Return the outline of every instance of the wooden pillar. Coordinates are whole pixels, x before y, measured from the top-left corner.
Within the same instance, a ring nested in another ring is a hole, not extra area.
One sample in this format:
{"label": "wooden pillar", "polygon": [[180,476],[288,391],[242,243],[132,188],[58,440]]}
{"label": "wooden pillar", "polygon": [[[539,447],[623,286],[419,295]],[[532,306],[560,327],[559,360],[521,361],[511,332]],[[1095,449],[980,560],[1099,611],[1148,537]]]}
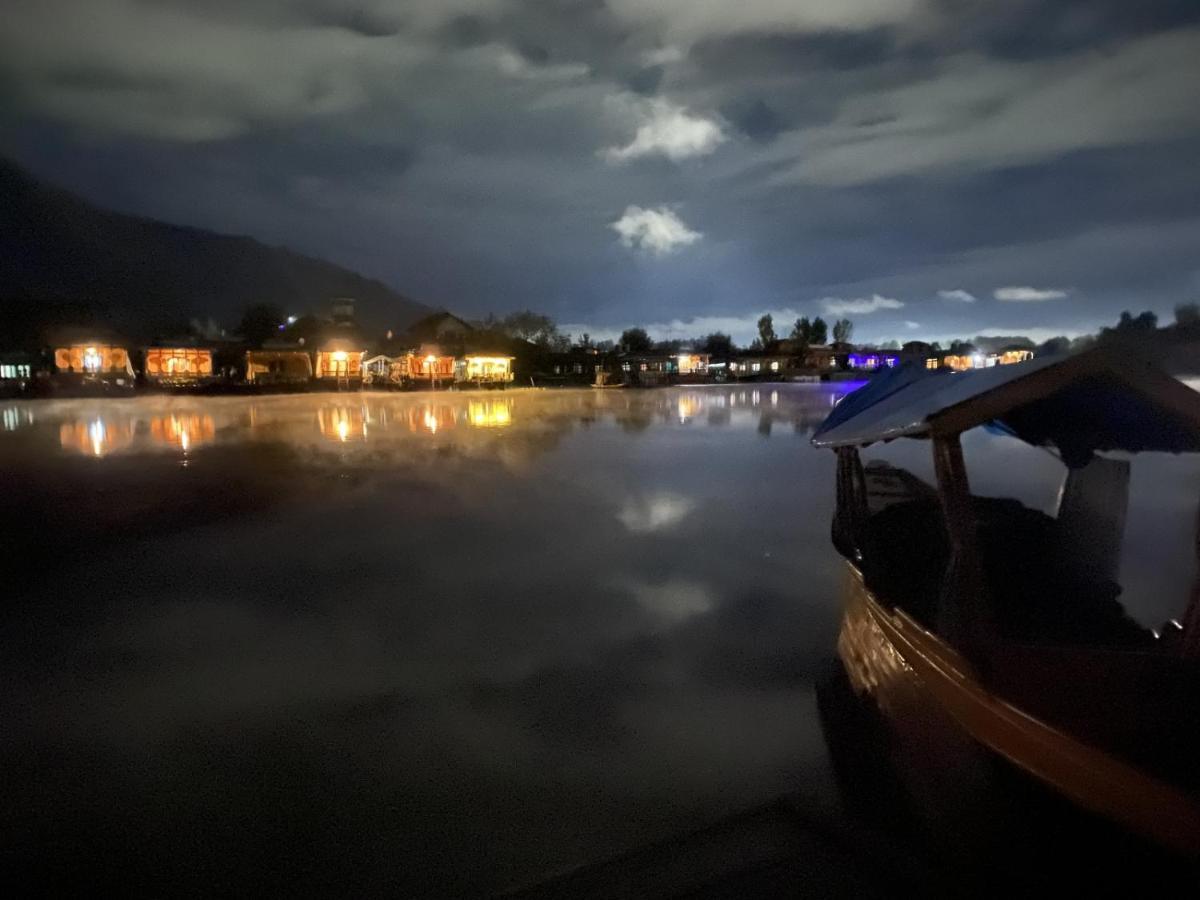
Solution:
{"label": "wooden pillar", "polygon": [[934,461],[944,519],[950,546],[950,554],[936,617],[938,632],[976,664],[985,663],[988,642],[994,633],[992,615],[978,545],[976,523],[959,434],[933,439]]}

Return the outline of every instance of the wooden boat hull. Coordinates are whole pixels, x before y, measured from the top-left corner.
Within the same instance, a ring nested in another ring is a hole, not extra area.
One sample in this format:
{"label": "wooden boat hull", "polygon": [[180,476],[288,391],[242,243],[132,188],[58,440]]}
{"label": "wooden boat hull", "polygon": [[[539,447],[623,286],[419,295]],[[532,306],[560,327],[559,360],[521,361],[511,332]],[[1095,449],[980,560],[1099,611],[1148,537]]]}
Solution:
{"label": "wooden boat hull", "polygon": [[1012,829],[1015,810],[1003,799],[995,806],[993,753],[1077,806],[1186,857],[1200,857],[1200,806],[1187,794],[1021,710],[988,690],[967,661],[947,644],[903,612],[886,608],[868,591],[858,570],[848,565],[844,616],[838,642],[839,655],[854,693],[872,700],[895,742],[891,749],[912,793],[928,799],[929,813],[953,830],[961,824],[975,830],[981,821],[998,830]]}

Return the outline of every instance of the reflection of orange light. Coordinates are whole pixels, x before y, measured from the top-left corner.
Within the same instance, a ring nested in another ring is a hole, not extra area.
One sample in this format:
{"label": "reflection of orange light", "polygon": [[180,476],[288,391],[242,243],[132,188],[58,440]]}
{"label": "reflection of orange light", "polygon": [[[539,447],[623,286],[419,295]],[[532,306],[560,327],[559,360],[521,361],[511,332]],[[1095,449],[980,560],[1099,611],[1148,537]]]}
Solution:
{"label": "reflection of orange light", "polygon": [[411,406],[407,411],[407,425],[410,432],[435,434],[457,425],[457,414],[455,409],[447,405],[441,404],[424,404]]}
{"label": "reflection of orange light", "polygon": [[681,395],[678,400],[677,405],[677,409],[679,420],[681,424],[685,423],[695,415],[699,407],[699,400],[687,395]]}
{"label": "reflection of orange light", "polygon": [[98,418],[93,420],[82,420],[70,423],[63,423],[60,427],[60,444],[62,448],[98,458],[113,452],[132,442],[134,431],[133,422],[107,422]]}
{"label": "reflection of orange light", "polygon": [[152,418],[149,423],[151,436],[154,441],[176,447],[186,451],[194,447],[211,441],[215,436],[215,424],[212,416],[195,414],[172,414]]}
{"label": "reflection of orange light", "polygon": [[321,408],[318,412],[318,422],[321,433],[328,439],[344,443],[351,440],[364,440],[367,435],[367,428],[362,409],[354,407]]}

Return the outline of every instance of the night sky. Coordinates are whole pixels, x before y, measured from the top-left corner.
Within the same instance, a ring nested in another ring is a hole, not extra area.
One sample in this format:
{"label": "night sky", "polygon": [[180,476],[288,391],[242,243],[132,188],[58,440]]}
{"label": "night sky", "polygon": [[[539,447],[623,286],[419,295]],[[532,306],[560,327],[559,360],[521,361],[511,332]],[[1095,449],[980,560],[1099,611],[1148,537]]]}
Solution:
{"label": "night sky", "polygon": [[691,336],[722,328],[747,341],[759,314],[771,310],[780,329],[799,315],[850,316],[865,341],[1024,333],[1036,339],[1093,330],[1125,309],[1152,309],[1168,320],[1176,303],[1200,299],[1200,5],[1193,0],[1006,0],[528,0],[44,0],[7,6],[0,30],[0,150],[38,175],[115,209],[277,242],[381,278],[409,296],[471,316],[530,307],[597,338],[638,323],[660,336]]}

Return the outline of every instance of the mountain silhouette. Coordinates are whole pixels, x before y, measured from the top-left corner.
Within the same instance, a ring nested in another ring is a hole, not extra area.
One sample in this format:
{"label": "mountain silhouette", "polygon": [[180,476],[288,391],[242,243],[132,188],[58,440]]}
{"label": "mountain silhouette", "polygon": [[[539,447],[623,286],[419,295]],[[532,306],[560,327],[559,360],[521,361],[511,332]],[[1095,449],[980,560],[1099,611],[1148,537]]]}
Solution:
{"label": "mountain silhouette", "polygon": [[368,329],[403,328],[432,309],[399,293],[384,284],[328,262],[246,238],[104,210],[67,191],[44,183],[8,160],[0,159],[0,344],[10,346],[40,341],[48,328],[64,325],[103,325],[138,339],[182,331],[191,319],[211,320],[235,329],[245,308],[255,303],[271,303],[288,313],[327,315],[333,297],[355,297],[358,318]]}

